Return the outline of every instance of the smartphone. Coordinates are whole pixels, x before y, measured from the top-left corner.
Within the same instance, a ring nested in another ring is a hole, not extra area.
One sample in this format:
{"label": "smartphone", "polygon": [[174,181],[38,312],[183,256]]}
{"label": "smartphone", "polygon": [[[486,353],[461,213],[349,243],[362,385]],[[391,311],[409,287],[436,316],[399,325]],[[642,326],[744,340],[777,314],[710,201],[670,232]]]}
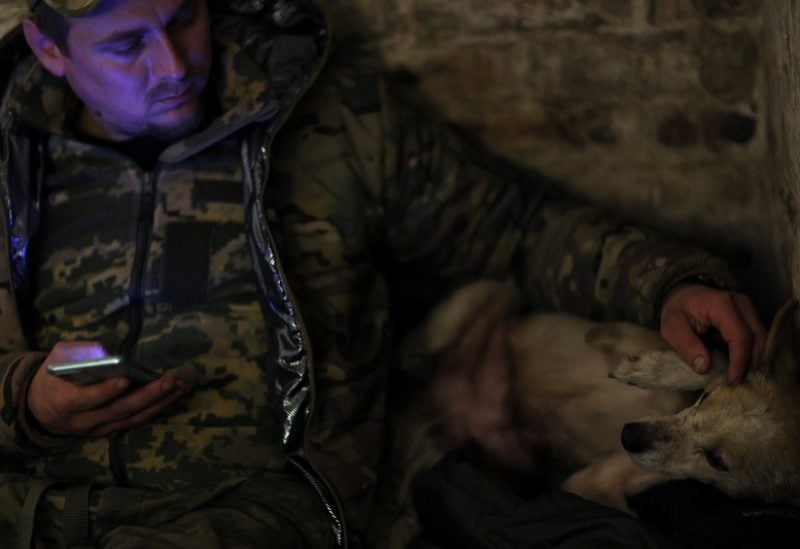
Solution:
{"label": "smartphone", "polygon": [[144,384],[156,379],[159,375],[119,356],[109,356],[104,358],[48,365],[48,372],[78,385],[87,385],[115,377],[128,377],[133,384]]}

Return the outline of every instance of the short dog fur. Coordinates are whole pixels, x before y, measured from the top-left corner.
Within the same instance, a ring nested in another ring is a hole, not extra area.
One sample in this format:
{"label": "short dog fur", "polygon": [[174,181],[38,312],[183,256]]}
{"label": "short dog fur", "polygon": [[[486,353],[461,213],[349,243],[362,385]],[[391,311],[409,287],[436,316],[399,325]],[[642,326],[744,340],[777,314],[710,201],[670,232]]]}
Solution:
{"label": "short dog fur", "polygon": [[[437,308],[423,328],[412,337],[407,348],[406,369],[421,381],[429,376],[431,363],[436,366],[433,378],[405,412],[398,433],[407,452],[407,480],[448,450],[470,441],[476,442],[505,469],[552,481],[554,486],[628,512],[627,497],[666,480],[691,478],[712,484],[730,497],[758,497],[767,502],[800,503],[800,388],[798,306],[793,300],[775,315],[762,365],[736,387],[725,382],[726,358],[720,353],[712,354],[712,372],[699,376],[682,361],[654,331],[627,323],[596,323],[570,315],[549,313],[513,316],[515,296],[509,286],[493,281],[481,281],[462,288]],[[490,346],[502,351],[504,360],[484,361],[477,358]]]}

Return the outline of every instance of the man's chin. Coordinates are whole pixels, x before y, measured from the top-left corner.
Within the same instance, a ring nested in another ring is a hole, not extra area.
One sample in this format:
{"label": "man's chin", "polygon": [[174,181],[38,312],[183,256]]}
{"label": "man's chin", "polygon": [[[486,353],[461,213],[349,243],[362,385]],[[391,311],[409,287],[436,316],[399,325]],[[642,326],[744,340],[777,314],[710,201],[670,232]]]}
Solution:
{"label": "man's chin", "polygon": [[201,120],[188,122],[183,124],[173,125],[153,125],[143,132],[142,137],[149,137],[161,141],[173,142],[183,138],[193,133],[199,129]]}
{"label": "man's chin", "polygon": [[201,108],[197,108],[192,111],[191,116],[167,122],[162,122],[149,124],[140,135],[163,141],[176,141],[193,133],[200,129],[205,119],[205,109]]}

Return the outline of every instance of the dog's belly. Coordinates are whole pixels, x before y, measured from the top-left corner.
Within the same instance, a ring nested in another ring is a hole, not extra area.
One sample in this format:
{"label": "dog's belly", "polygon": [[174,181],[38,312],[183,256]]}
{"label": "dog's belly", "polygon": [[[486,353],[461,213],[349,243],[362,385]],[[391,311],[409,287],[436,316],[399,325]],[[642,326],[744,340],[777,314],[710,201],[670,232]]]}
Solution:
{"label": "dog's belly", "polygon": [[673,392],[638,388],[619,382],[608,377],[609,368],[613,366],[601,351],[585,343],[584,336],[596,324],[579,318],[555,314],[539,314],[515,325],[508,337],[515,371],[513,384],[523,421],[536,434],[537,442],[551,447],[555,453],[579,467],[621,451],[620,434],[624,424],[652,415],[672,414],[684,407],[683,396]]}

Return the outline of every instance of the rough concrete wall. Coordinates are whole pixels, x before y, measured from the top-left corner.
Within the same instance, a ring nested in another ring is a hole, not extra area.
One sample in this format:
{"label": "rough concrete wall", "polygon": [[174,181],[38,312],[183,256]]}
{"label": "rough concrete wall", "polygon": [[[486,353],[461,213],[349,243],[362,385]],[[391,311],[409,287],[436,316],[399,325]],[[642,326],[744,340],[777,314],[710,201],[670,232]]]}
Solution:
{"label": "rough concrete wall", "polygon": [[[557,179],[577,193],[612,207],[632,218],[666,228],[728,256],[745,283],[752,286],[762,279],[770,259],[764,245],[764,184],[761,167],[766,143],[761,71],[761,0],[324,0],[341,34],[357,32],[388,70],[400,76],[398,86],[446,118],[472,132],[494,150]],[[0,0],[0,28],[22,11],[22,0]],[[787,0],[766,1],[768,6],[793,4]]]}
{"label": "rough concrete wall", "polygon": [[785,0],[765,3],[764,8],[765,42],[764,52],[766,81],[765,101],[768,115],[768,146],[765,164],[768,183],[766,187],[769,202],[762,222],[769,226],[771,233],[768,242],[772,255],[780,261],[776,283],[786,290],[783,295],[800,296],[800,257],[796,243],[800,234],[798,207],[800,203],[800,123],[800,6],[797,2]]}
{"label": "rough concrete wall", "polygon": [[658,225],[729,256],[744,282],[752,286],[760,280],[765,262],[761,216],[764,201],[761,168],[765,145],[761,68],[761,0],[326,0],[341,30],[361,29],[365,43],[375,50],[389,69],[401,72],[405,88],[444,116],[473,133],[502,154],[563,181],[567,187],[638,220]]}

